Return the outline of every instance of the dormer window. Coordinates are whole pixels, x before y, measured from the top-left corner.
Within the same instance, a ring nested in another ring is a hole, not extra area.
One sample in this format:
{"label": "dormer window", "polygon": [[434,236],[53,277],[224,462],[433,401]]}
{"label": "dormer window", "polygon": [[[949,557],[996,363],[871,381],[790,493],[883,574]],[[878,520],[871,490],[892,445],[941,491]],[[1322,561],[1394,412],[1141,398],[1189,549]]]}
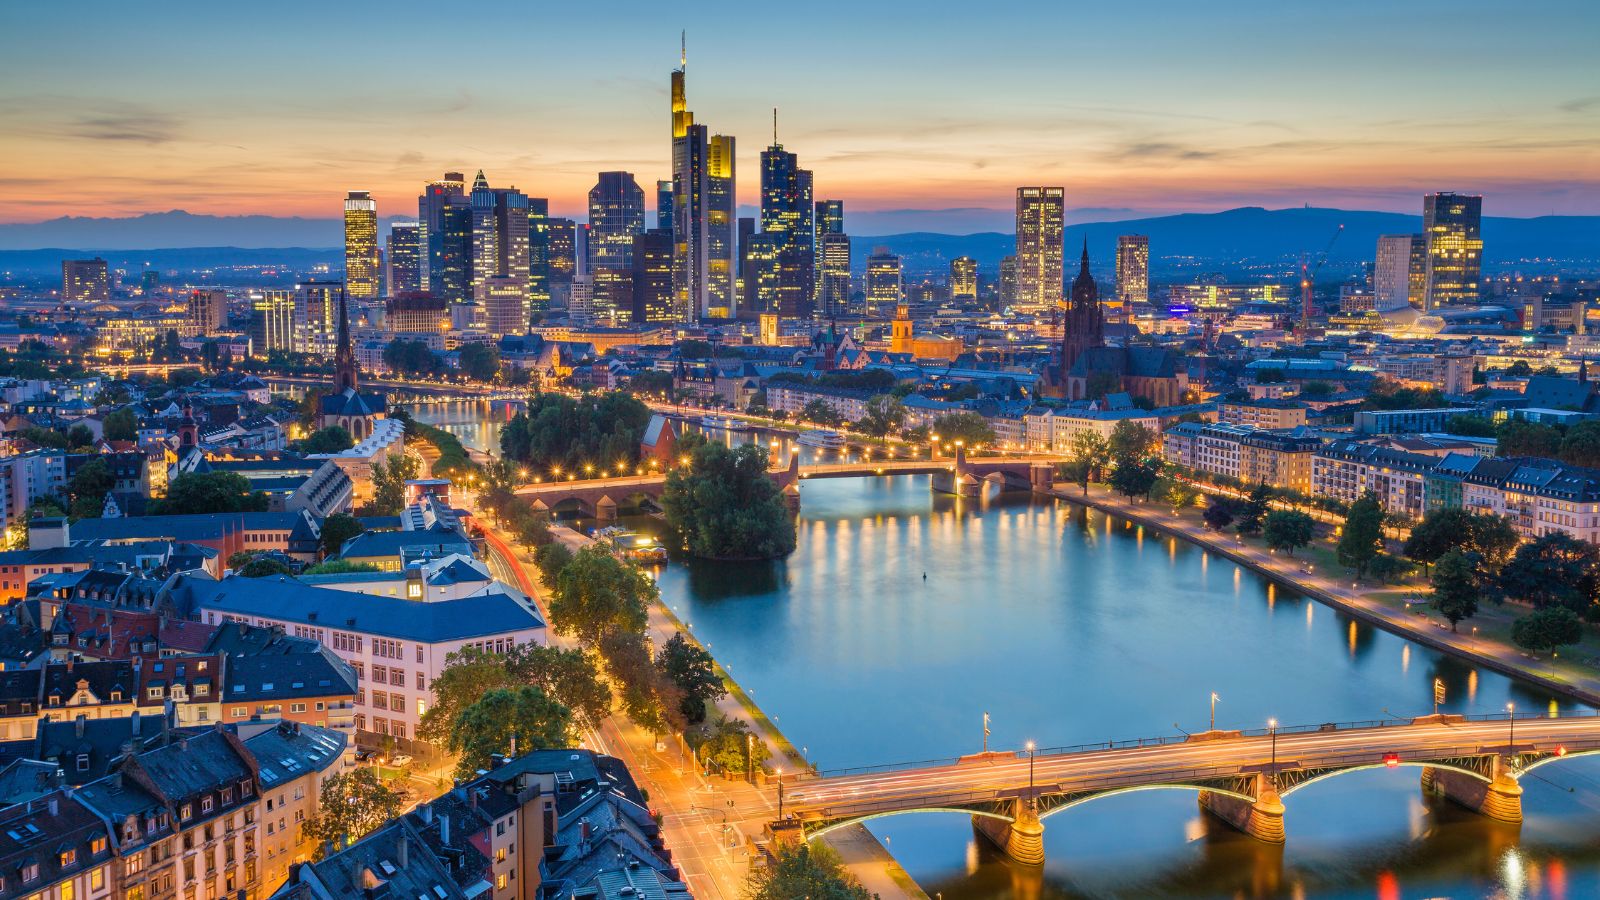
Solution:
{"label": "dormer window", "polygon": [[213,807],[213,800],[209,796],[201,799],[201,813],[208,813],[212,811]]}
{"label": "dormer window", "polygon": [[[165,692],[163,687],[159,686],[152,686],[147,689],[147,698],[153,700],[159,700],[163,698]],[[112,692],[114,697],[116,692]]]}
{"label": "dormer window", "polygon": [[180,807],[180,820],[185,822],[192,818],[192,804],[185,804]]}
{"label": "dormer window", "polygon": [[122,691],[118,690],[113,690],[110,695],[112,703],[117,703],[122,702],[123,696]]}
{"label": "dormer window", "polygon": [[90,765],[90,758],[88,754],[78,754],[76,758],[76,770],[81,773],[89,771]]}
{"label": "dormer window", "polygon": [[40,874],[40,866],[35,862],[30,862],[23,865],[20,872],[22,883],[28,883],[37,880]]}
{"label": "dormer window", "polygon": [[51,707],[59,707],[61,704],[61,698],[57,695],[51,695],[48,700],[48,705]]}
{"label": "dormer window", "polygon": [[66,868],[75,864],[76,860],[76,848],[70,848],[61,852],[60,857],[60,864],[62,868]]}

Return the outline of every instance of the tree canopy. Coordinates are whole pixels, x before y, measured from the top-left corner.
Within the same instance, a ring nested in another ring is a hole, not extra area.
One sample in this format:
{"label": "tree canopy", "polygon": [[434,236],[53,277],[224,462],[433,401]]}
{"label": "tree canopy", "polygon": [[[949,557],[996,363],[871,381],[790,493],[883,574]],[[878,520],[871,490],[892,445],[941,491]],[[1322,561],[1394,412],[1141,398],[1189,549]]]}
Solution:
{"label": "tree canopy", "polygon": [[943,414],[930,425],[930,433],[938,435],[942,443],[951,444],[960,442],[971,452],[978,452],[996,442],[996,435],[985,419],[977,413],[966,411]]}
{"label": "tree canopy", "polygon": [[470,378],[478,381],[487,382],[494,380],[500,369],[500,357],[498,348],[494,343],[480,342],[462,344],[458,351],[459,369]]}
{"label": "tree canopy", "polygon": [[715,559],[769,559],[785,557],[795,549],[797,539],[794,521],[777,485],[768,474],[768,457],[765,448],[755,445],[731,447],[707,442],[693,449],[687,469],[675,469],[668,473],[661,502],[669,527],[677,534],[681,546],[697,557]]}
{"label": "tree canopy", "polygon": [[1382,551],[1382,531],[1384,514],[1377,497],[1369,492],[1352,504],[1343,525],[1337,549],[1337,556],[1340,564],[1357,572],[1358,577],[1365,576],[1369,568]]}
{"label": "tree canopy", "polygon": [[773,859],[768,866],[754,866],[748,875],[745,890],[746,900],[871,900],[872,895],[844,867],[835,853],[826,844],[799,841],[791,843],[776,842],[772,845]]}
{"label": "tree canopy", "polygon": [[1292,556],[1296,550],[1309,545],[1314,536],[1314,522],[1310,515],[1296,510],[1280,510],[1269,511],[1263,522],[1263,536],[1269,547],[1275,550],[1283,550]]}
{"label": "tree canopy", "polygon": [[709,705],[714,701],[726,695],[727,691],[720,677],[716,672],[712,656],[698,645],[688,641],[682,632],[677,632],[657,654],[655,662],[663,673],[681,692],[680,709],[687,723],[693,725],[705,721]]}
{"label": "tree canopy", "polygon": [[315,858],[322,859],[330,847],[335,851],[348,847],[372,831],[399,816],[404,804],[404,795],[385,784],[374,767],[361,767],[347,771],[334,773],[322,781],[318,812],[306,820],[303,827],[306,836],[316,842]]}
{"label": "tree canopy", "polygon": [[619,465],[630,472],[640,459],[640,442],[651,416],[649,408],[630,395],[619,391],[573,397],[557,394],[538,394],[530,398],[526,411],[517,414],[503,429],[500,446],[505,457],[541,472],[558,468],[565,472],[582,472],[587,465],[603,472]]}
{"label": "tree canopy", "polygon": [[365,529],[359,520],[347,513],[336,513],[325,518],[322,524],[320,541],[325,556],[332,556],[337,554],[345,541],[362,533]]}
{"label": "tree canopy", "polygon": [[525,685],[513,688],[494,688],[458,713],[449,744],[451,751],[460,754],[456,768],[457,778],[469,778],[476,770],[491,768],[491,756],[570,746],[576,740],[576,733],[570,711],[536,686]]}
{"label": "tree canopy", "polygon": [[1432,588],[1431,605],[1450,621],[1452,630],[1456,630],[1459,620],[1476,615],[1481,594],[1477,569],[1479,561],[1477,554],[1452,548],[1437,560],[1430,577]]}
{"label": "tree canopy", "polygon": [[1514,622],[1512,636],[1515,643],[1534,652],[1553,650],[1561,646],[1575,644],[1582,640],[1582,624],[1578,616],[1569,609],[1557,607],[1537,611]]}
{"label": "tree canopy", "polygon": [[601,546],[591,545],[580,550],[555,575],[549,608],[553,626],[558,633],[574,637],[587,647],[598,647],[604,638],[615,633],[642,633],[648,621],[647,606],[658,597],[656,584],[639,569],[619,559]]}
{"label": "tree canopy", "polygon": [[340,425],[329,425],[314,432],[301,442],[301,451],[307,454],[331,454],[343,452],[354,446],[354,440],[348,431]]}
{"label": "tree canopy", "polygon": [[267,496],[259,492],[252,492],[250,482],[243,476],[235,472],[215,471],[203,473],[188,472],[179,475],[169,484],[166,497],[156,504],[158,514],[192,513],[217,513],[266,511],[268,504]]}

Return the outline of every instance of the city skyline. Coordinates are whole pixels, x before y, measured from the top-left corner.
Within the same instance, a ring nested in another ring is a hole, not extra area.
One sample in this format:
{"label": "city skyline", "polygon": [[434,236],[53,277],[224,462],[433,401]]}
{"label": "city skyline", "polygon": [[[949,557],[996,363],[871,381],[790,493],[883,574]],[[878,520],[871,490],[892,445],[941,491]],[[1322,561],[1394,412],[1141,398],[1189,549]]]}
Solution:
{"label": "city skyline", "polygon": [[[334,215],[326,197],[369,189],[383,217],[407,212],[421,184],[443,171],[484,168],[493,179],[551,199],[552,215],[580,217],[597,171],[632,170],[645,184],[671,174],[660,133],[667,99],[663,73],[677,63],[677,31],[687,28],[693,109],[720,132],[746,138],[740,167],[752,172],[774,105],[782,111],[785,144],[816,172],[818,193],[847,201],[864,234],[897,230],[992,231],[1012,215],[1007,202],[1016,184],[1063,184],[1068,222],[1256,205],[1315,205],[1411,211],[1417,194],[1448,189],[1493,196],[1496,216],[1591,212],[1600,206],[1600,170],[1592,152],[1599,98],[1583,92],[1594,68],[1580,46],[1591,10],[1554,1],[1537,13],[1484,2],[1452,18],[1453,54],[1417,55],[1446,5],[1420,2],[1400,11],[1374,5],[1367,17],[1239,3],[1219,17],[1158,3],[1159,28],[1099,10],[1060,11],[1029,6],[963,17],[959,30],[939,15],[916,21],[903,7],[847,11],[855,27],[836,33],[808,23],[754,41],[756,23],[632,8],[600,71],[586,55],[583,24],[559,11],[549,17],[487,3],[481,20],[543,35],[528,82],[503,67],[451,67],[397,95],[392,73],[424,47],[433,23],[422,12],[394,7],[319,10],[316,29],[218,8],[139,13],[93,3],[86,12],[104,27],[78,34],[77,21],[39,8],[8,11],[17,40],[0,62],[8,84],[50,87],[12,90],[0,105],[0,143],[17,172],[0,204],[0,222],[38,221],[60,215],[119,216],[178,208],[212,214]],[[1059,30],[1076,48],[1059,60],[1003,53],[1006,39],[1024,30]],[[775,77],[763,62],[776,53],[809,59],[825,42],[832,62],[800,78]],[[353,39],[371,48],[362,65],[350,65],[343,46]],[[758,204],[755,179],[741,180],[739,207]],[[124,43],[116,37],[136,15],[142,40]],[[893,24],[900,40],[872,41]]]}

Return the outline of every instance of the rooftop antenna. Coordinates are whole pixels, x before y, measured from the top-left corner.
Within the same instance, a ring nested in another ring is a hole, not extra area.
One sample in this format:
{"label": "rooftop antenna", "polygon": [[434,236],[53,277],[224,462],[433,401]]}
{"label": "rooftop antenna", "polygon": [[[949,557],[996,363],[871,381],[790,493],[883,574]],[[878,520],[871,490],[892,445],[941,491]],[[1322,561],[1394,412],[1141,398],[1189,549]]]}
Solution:
{"label": "rooftop antenna", "polygon": [[774,146],[779,146],[778,135],[778,127],[777,123],[778,115],[778,111],[775,106],[773,109],[773,133],[774,137],[773,142]]}
{"label": "rooftop antenna", "polygon": [[680,67],[686,70],[686,29],[681,31],[680,38],[681,45],[680,54]]}

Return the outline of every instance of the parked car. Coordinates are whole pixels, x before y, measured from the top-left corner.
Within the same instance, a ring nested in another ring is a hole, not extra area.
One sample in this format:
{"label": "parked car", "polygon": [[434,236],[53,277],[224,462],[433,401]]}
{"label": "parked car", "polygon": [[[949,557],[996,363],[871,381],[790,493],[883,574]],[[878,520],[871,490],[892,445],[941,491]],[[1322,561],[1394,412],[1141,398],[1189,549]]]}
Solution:
{"label": "parked car", "polygon": [[376,752],[371,750],[358,750],[355,754],[355,761],[359,764],[364,764],[371,763],[376,757]]}
{"label": "parked car", "polygon": [[396,767],[402,767],[411,763],[413,759],[410,755],[402,754],[395,754],[389,758],[389,765]]}

